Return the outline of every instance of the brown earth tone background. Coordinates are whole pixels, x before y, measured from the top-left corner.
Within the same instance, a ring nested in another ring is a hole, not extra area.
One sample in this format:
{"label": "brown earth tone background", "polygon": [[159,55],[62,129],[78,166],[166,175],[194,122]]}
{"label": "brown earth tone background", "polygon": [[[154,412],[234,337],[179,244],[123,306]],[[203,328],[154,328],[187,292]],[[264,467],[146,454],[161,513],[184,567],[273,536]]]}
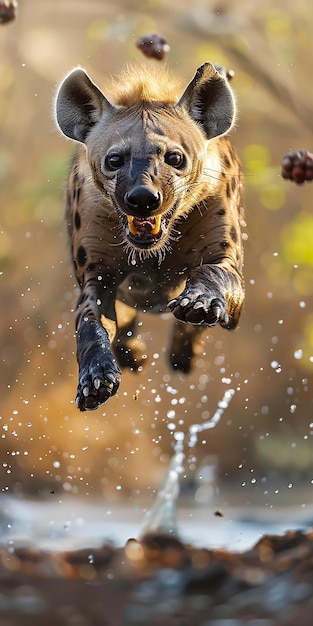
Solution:
{"label": "brown earth tone background", "polygon": [[[220,487],[233,485],[237,500],[246,503],[255,496],[263,506],[273,506],[279,496],[284,503],[297,498],[293,484],[305,491],[308,504],[313,492],[312,442],[313,300],[313,231],[312,186],[296,187],[280,177],[280,161],[286,151],[301,148],[313,149],[313,87],[312,82],[313,14],[309,0],[270,2],[226,1],[116,0],[112,3],[101,0],[20,0],[17,21],[1,27],[0,34],[0,351],[1,365],[0,388],[0,489],[11,494],[49,495],[50,490],[82,495],[102,493],[109,498],[148,496],[158,487],[172,453],[173,433],[167,426],[172,421],[180,431],[209,418],[229,385],[238,391],[217,429],[209,431],[187,461],[186,468],[192,478],[195,468],[209,455],[217,456]],[[233,85],[237,95],[239,112],[237,128],[232,134],[245,174],[245,198],[248,239],[246,246],[246,303],[239,329],[232,334],[217,328],[208,330],[206,342],[190,377],[171,373],[163,353],[169,332],[169,314],[162,318],[142,317],[142,334],[150,349],[141,374],[124,373],[118,396],[94,413],[79,414],[74,405],[77,369],[74,351],[74,310],[77,293],[68,252],[63,214],[63,190],[73,146],[57,133],[53,119],[53,99],[57,85],[71,68],[82,64],[97,83],[103,84],[129,61],[148,62],[134,44],[139,37],[152,31],[163,34],[171,46],[166,63],[188,82],[203,61],[219,62],[235,70]]]}

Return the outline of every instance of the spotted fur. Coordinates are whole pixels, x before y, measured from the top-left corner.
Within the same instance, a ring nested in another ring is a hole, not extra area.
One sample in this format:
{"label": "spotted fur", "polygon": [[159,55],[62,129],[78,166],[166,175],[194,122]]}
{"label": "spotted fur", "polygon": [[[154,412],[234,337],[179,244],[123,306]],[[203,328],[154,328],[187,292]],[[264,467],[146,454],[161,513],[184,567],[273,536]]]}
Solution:
{"label": "spotted fur", "polygon": [[152,76],[151,69],[129,68],[105,96],[82,69],[75,69],[61,84],[56,101],[56,121],[65,135],[82,144],[74,158],[68,182],[66,214],[76,276],[81,289],[77,307],[76,321],[79,379],[76,402],[80,411],[95,409],[117,392],[121,372],[118,365],[136,370],[141,364],[144,347],[136,335],[136,311],[162,312],[169,308],[175,318],[169,360],[174,369],[186,372],[190,369],[198,335],[206,327],[218,323],[230,330],[237,325],[244,298],[242,237],[241,178],[237,154],[226,136],[235,120],[235,104],[232,91],[222,72],[218,72],[212,64],[206,62],[198,71],[184,92],[163,68]]}

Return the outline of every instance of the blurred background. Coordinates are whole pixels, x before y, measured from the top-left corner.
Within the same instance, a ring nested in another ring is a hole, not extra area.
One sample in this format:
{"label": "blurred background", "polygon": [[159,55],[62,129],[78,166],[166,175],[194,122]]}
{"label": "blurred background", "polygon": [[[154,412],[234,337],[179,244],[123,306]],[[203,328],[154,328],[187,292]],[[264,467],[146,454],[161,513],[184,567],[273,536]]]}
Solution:
{"label": "blurred background", "polygon": [[[244,0],[179,0],[174,3],[170,0],[21,0],[16,21],[0,26],[0,299],[0,345],[1,365],[0,388],[0,488],[3,493],[49,497],[53,493],[95,496],[100,494],[111,500],[152,498],[168,466],[172,453],[175,430],[187,432],[191,424],[209,420],[228,387],[236,389],[235,397],[216,428],[205,433],[187,456],[183,487],[193,487],[199,504],[209,498],[213,473],[224,500],[247,504],[256,501],[266,508],[289,502],[310,503],[313,495],[313,311],[313,234],[312,185],[296,186],[280,177],[280,162],[286,151],[304,148],[313,150],[313,85],[312,80],[313,14],[310,0],[249,2]],[[231,334],[219,328],[210,330],[190,376],[171,373],[164,355],[170,329],[170,315],[142,317],[141,332],[150,350],[141,374],[124,373],[118,395],[95,412],[80,414],[74,406],[77,373],[74,333],[74,310],[78,292],[72,271],[63,216],[65,180],[74,146],[57,133],[53,118],[53,99],[58,84],[73,66],[83,65],[96,83],[103,85],[128,62],[151,63],[135,45],[138,38],[148,33],[162,34],[171,46],[165,62],[188,83],[198,66],[209,59],[236,71],[232,84],[237,94],[239,117],[232,138],[239,153],[245,177],[245,201],[248,239],[245,244],[246,303],[238,329]]]}

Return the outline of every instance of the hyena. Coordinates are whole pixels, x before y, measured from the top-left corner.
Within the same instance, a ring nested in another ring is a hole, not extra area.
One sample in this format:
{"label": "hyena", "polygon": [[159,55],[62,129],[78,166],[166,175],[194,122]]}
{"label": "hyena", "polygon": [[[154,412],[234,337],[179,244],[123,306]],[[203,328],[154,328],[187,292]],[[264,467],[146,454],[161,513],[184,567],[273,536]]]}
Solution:
{"label": "hyena", "polygon": [[80,145],[73,160],[68,182],[66,216],[76,277],[81,290],[77,305],[76,322],[77,352],[79,375],[76,403],[81,411],[95,409],[116,393],[120,382],[120,366],[136,370],[142,364],[142,347],[136,333],[138,311],[161,313],[168,309],[174,317],[171,343],[168,353],[171,367],[184,372],[190,370],[195,345],[204,329],[218,323],[228,330],[236,327],[244,299],[240,165],[234,147],[225,136],[233,126],[235,118],[235,99],[224,72],[210,63],[204,63],[186,88],[182,89],[165,69],[130,68],[121,75],[110,90],[101,91],[81,68],[73,70],[61,84],[56,97],[56,121],[62,132]]}

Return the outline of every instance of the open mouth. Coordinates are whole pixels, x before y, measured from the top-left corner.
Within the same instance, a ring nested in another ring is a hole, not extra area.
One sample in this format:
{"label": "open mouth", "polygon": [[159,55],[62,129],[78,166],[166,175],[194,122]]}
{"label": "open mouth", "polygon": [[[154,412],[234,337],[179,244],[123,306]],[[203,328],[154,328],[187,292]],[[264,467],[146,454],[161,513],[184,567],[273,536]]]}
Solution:
{"label": "open mouth", "polygon": [[[176,203],[170,210],[164,213],[153,216],[148,216],[140,217],[129,215],[124,213],[122,217],[126,228],[126,235],[128,239],[133,245],[135,247],[143,249],[153,249],[154,247],[158,248],[162,245],[163,241],[167,240],[170,235],[172,221],[176,210]],[[128,219],[126,223],[125,217]]]}
{"label": "open mouth", "polygon": [[139,217],[127,215],[128,229],[128,237],[138,245],[144,247],[153,245],[167,230],[167,220],[162,219],[161,214],[153,217]]}

